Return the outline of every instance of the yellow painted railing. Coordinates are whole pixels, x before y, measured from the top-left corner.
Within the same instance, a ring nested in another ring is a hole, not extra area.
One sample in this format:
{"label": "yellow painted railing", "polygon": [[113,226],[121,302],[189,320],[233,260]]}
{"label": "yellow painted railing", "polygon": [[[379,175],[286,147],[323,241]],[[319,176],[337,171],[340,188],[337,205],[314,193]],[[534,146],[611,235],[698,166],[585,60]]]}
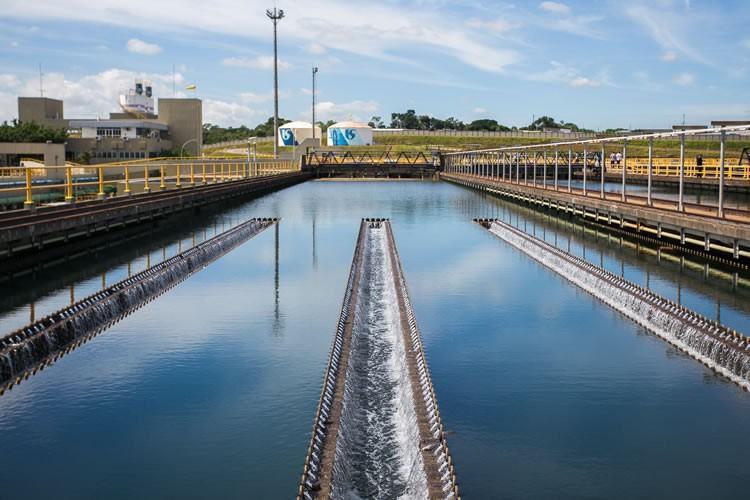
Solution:
{"label": "yellow painted railing", "polygon": [[[690,177],[719,178],[720,168],[719,159],[704,159],[702,167],[697,166],[695,160],[685,161],[685,176]],[[680,164],[679,159],[653,159],[653,175],[658,176],[679,176]],[[750,179],[750,166],[726,162],[725,165],[725,178],[730,179]],[[628,173],[632,173],[638,175],[648,175],[648,158],[628,158],[626,167]],[[607,165],[607,172],[622,172],[622,166],[613,168]]]}
{"label": "yellow painted railing", "polygon": [[88,166],[69,164],[62,166],[7,167],[0,168],[0,202],[22,197],[25,206],[30,207],[42,200],[49,202],[90,199],[94,197],[101,198],[188,187],[280,174],[299,170],[299,162],[280,160],[266,160],[250,161],[234,158],[204,158],[156,159],[117,163],[106,163]]}
{"label": "yellow painted railing", "polygon": [[[697,166],[695,159],[685,160],[685,176],[690,177],[714,179],[718,179],[720,174],[720,165],[718,159],[704,159],[702,168]],[[653,159],[653,176],[679,176],[680,165],[679,159],[665,158]],[[736,160],[732,162],[726,161],[724,171],[725,179],[744,180],[750,180],[750,165],[738,165]],[[626,168],[629,174],[642,175],[648,175],[648,158],[627,158]],[[622,164],[612,167],[608,158],[605,164],[607,173],[622,173]],[[457,166],[469,167],[473,164],[471,159],[456,159],[453,164]],[[474,163],[497,165],[495,157],[488,157],[485,161],[481,158],[475,159]],[[536,163],[531,156],[528,160],[528,166],[541,168],[544,164],[542,159],[537,159]],[[567,168],[567,158],[559,160],[559,168]],[[547,159],[548,168],[554,166],[554,160]],[[515,170],[515,158],[510,164],[506,164],[506,168],[510,165]],[[523,158],[519,164],[521,169],[525,168]],[[581,159],[574,160],[574,165],[580,165]],[[589,159],[588,164],[591,168],[594,164]]]}

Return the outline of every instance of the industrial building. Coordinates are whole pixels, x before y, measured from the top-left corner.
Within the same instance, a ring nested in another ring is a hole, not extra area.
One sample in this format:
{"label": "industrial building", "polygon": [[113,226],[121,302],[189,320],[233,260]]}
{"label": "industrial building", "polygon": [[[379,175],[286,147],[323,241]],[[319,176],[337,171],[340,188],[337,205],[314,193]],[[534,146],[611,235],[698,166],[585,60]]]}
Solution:
{"label": "industrial building", "polygon": [[330,126],[327,130],[327,142],[328,146],[370,146],[373,142],[373,129],[366,124],[350,121],[343,121]]}
{"label": "industrial building", "polygon": [[[298,146],[307,139],[313,139],[313,127],[311,123],[302,121],[293,121],[280,126],[279,129],[277,141],[279,146]],[[322,130],[317,124],[315,127],[315,138],[322,140]]]}
{"label": "industrial building", "polygon": [[132,160],[158,157],[176,151],[193,156],[200,155],[202,143],[202,103],[201,99],[162,98],[158,100],[158,114],[147,112],[134,113],[128,108],[122,108],[126,112],[111,113],[109,119],[69,119],[64,117],[63,101],[44,97],[18,97],[18,114],[20,122],[35,122],[42,125],[68,130],[69,137],[65,145],[65,160],[95,164],[104,162]]}

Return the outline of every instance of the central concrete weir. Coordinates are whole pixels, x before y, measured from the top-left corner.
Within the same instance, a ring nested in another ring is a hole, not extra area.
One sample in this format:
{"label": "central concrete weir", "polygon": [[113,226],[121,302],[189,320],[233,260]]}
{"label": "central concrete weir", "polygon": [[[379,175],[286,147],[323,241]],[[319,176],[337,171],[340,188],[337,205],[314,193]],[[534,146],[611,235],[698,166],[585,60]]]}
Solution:
{"label": "central concrete weir", "polygon": [[495,235],[576,285],[619,312],[715,371],[725,376],[746,390],[750,390],[750,338],[736,332],[687,308],[665,299],[654,293],[590,263],[561,250],[510,225],[495,219],[476,219],[478,223]]}
{"label": "central concrete weir", "polygon": [[298,499],[396,498],[460,499],[453,468],[419,332],[409,298],[390,223],[387,219],[363,219],[361,226],[341,312],[331,350],[313,426],[313,430],[298,491]]}
{"label": "central concrete weir", "polygon": [[0,394],[56,360],[167,291],[227,253],[277,222],[277,219],[251,219],[188,250],[113,285],[53,314],[47,316],[0,339]]}

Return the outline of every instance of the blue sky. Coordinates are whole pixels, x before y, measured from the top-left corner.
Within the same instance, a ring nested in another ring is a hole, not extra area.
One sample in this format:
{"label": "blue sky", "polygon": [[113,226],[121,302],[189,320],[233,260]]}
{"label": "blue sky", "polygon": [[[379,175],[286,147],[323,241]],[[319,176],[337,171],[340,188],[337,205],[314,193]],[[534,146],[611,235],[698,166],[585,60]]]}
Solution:
{"label": "blue sky", "polygon": [[[419,113],[470,120],[491,117],[505,124],[523,126],[542,113],[591,128],[620,127],[666,127],[682,121],[683,112],[688,123],[706,123],[712,119],[750,119],[750,30],[750,2],[744,0],[554,1],[506,2],[462,0],[310,0],[278,1],[288,16],[279,23],[281,115],[291,119],[310,119],[310,66],[319,65],[318,116],[322,119],[367,119],[413,108]],[[66,117],[105,116],[116,109],[116,96],[138,76],[153,80],[157,96],[172,96],[172,67],[176,67],[177,95],[194,95],[204,100],[204,121],[223,125],[258,124],[272,114],[272,27],[264,12],[274,1],[240,0],[0,0],[0,121],[17,116],[17,95],[39,95],[38,63],[43,64],[45,95],[65,99]],[[195,94],[183,90],[189,83],[198,85]]]}

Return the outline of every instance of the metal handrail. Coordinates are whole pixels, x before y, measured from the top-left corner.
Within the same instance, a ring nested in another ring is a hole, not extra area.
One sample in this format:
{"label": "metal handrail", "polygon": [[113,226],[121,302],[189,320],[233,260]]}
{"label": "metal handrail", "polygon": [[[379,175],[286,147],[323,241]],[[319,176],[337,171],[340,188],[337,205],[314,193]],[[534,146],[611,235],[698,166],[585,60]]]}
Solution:
{"label": "metal handrail", "polygon": [[452,156],[464,154],[501,152],[506,151],[515,151],[537,149],[541,148],[548,149],[580,145],[614,143],[619,143],[625,141],[636,141],[643,140],[693,136],[710,134],[717,135],[738,132],[750,131],[750,125],[739,125],[737,126],[719,127],[655,133],[645,134],[625,135],[601,138],[569,141],[550,143],[541,143],[528,145],[508,146],[503,147],[472,150],[463,151],[454,153],[446,153],[445,156]]}
{"label": "metal handrail", "polygon": [[[106,198],[105,185],[123,185],[123,195],[130,195],[136,189],[143,192],[154,190],[179,189],[183,187],[230,181],[272,175],[299,170],[299,164],[293,161],[277,160],[218,159],[206,157],[190,158],[150,159],[146,161],[87,165],[73,165],[20,167],[0,167],[0,177],[9,181],[4,187],[0,187],[0,196],[22,195],[25,207],[30,208],[35,205],[34,193],[63,193],[63,201],[70,202],[94,195],[98,198]],[[95,186],[95,192],[78,193],[79,188]]]}

